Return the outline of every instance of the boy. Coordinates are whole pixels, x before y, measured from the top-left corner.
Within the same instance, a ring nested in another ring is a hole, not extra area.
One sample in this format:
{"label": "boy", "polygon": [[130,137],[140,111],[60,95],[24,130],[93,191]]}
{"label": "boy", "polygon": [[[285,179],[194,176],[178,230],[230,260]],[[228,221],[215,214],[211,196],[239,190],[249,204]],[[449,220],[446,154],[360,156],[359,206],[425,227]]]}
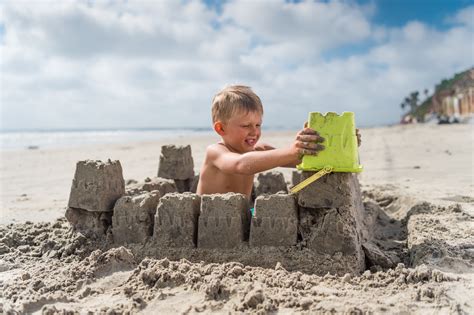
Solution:
{"label": "boy", "polygon": [[295,141],[289,147],[277,149],[265,144],[257,143],[260,137],[263,112],[263,107],[259,97],[248,87],[237,85],[226,87],[215,96],[212,103],[212,117],[214,129],[222,138],[221,142],[211,145],[207,149],[200,175],[197,194],[207,194],[232,192],[245,194],[250,199],[254,178],[254,174],[278,167],[294,167],[300,163],[303,155],[315,155],[325,147],[319,144],[325,140],[315,131],[306,127],[297,133]]}

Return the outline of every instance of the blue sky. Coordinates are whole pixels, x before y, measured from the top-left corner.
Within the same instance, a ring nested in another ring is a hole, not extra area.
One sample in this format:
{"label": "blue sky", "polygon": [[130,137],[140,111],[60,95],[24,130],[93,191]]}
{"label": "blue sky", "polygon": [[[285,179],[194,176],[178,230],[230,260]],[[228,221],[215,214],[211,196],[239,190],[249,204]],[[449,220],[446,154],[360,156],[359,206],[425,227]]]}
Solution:
{"label": "blue sky", "polygon": [[262,98],[265,108],[264,127],[281,126],[290,129],[300,127],[309,111],[355,111],[358,125],[366,126],[396,123],[402,114],[399,104],[412,90],[431,89],[442,79],[473,66],[474,6],[471,1],[412,0],[386,1],[287,1],[283,0],[263,1],[125,1],[7,1],[0,2],[1,97],[0,114],[0,129],[136,128],[192,126],[197,127],[210,126],[210,103],[213,95],[226,85],[236,83],[248,85]]}
{"label": "blue sky", "polygon": [[[399,27],[412,20],[417,20],[434,26],[440,29],[445,29],[448,24],[444,20],[447,15],[452,14],[472,4],[472,0],[358,0],[353,2],[363,5],[374,7],[373,22],[387,26],[394,27]],[[212,9],[221,10],[223,4],[228,1],[218,0],[205,0],[204,3]],[[287,2],[298,3],[300,0],[294,1],[285,1]],[[328,1],[321,1],[327,3]]]}
{"label": "blue sky", "polygon": [[[387,27],[400,27],[412,21],[419,21],[439,30],[446,30],[453,26],[453,22],[449,21],[448,17],[453,15],[460,10],[473,4],[473,0],[357,0],[356,3],[367,6],[372,7],[373,12],[370,19],[373,23]],[[365,52],[375,44],[369,40],[355,45],[350,45],[327,53],[327,58],[333,58],[346,57],[353,54],[360,54]],[[221,4],[223,1],[215,1],[211,0],[207,1],[212,7],[216,2]]]}
{"label": "blue sky", "polygon": [[381,0],[377,1],[360,1],[360,3],[375,3],[376,9],[373,22],[392,27],[400,27],[410,21],[417,20],[434,26],[439,29],[446,29],[449,25],[445,20],[446,17],[472,4],[473,2],[469,0]]}

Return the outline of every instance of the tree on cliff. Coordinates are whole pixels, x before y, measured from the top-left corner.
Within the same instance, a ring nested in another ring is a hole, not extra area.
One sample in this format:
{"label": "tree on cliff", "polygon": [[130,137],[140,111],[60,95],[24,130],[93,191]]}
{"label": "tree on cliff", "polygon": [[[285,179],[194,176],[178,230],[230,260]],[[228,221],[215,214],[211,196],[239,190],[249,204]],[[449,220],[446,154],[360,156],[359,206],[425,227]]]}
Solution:
{"label": "tree on cliff", "polygon": [[403,102],[400,105],[402,109],[405,109],[405,107],[409,107],[410,108],[410,112],[414,112],[417,108],[419,104],[418,105],[419,99],[419,92],[417,91],[412,91],[409,96],[405,98]]}

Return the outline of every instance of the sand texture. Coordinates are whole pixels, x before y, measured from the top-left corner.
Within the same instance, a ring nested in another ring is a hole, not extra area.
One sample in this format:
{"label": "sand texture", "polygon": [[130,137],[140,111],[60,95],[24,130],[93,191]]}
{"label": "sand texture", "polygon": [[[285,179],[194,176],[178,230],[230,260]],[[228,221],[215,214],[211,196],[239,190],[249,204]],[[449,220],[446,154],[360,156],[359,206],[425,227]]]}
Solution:
{"label": "sand texture", "polygon": [[[474,193],[473,127],[468,125],[438,126],[419,125],[364,129],[360,156],[365,171],[358,176],[362,186],[363,215],[357,219],[364,228],[360,239],[365,257],[366,270],[357,275],[342,263],[339,275],[314,274],[314,251],[296,246],[286,248],[252,247],[219,249],[163,248],[154,243],[117,245],[110,232],[103,236],[74,231],[65,217],[76,161],[89,159],[120,160],[128,194],[143,185],[159,187],[160,193],[176,191],[171,182],[143,181],[157,176],[161,145],[191,145],[195,175],[199,172],[205,147],[217,139],[209,137],[167,139],[159,142],[126,144],[51,150],[32,150],[1,152],[0,178],[1,190],[0,255],[0,313],[49,314],[113,314],[276,313],[347,313],[474,314]],[[279,147],[290,143],[295,133],[274,132],[266,135],[263,140]],[[299,237],[304,239],[311,229],[311,217],[300,215]],[[336,255],[317,260],[320,266],[339,264]],[[292,169],[279,169],[290,183]],[[124,201],[133,202],[132,198],[126,196]],[[327,217],[331,218],[329,207]]]}

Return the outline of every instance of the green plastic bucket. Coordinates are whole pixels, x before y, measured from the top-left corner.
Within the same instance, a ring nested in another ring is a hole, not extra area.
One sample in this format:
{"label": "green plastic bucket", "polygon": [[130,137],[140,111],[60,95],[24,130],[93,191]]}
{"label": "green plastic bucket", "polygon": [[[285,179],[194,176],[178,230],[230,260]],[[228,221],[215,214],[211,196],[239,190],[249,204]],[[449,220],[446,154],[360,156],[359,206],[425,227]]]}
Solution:
{"label": "green plastic bucket", "polygon": [[324,115],[318,112],[310,112],[308,119],[308,127],[318,132],[326,140],[322,143],[326,148],[315,156],[313,155],[305,155],[302,160],[302,163],[297,166],[298,170],[309,171],[318,171],[326,167],[332,168],[332,172],[352,172],[356,173],[362,171],[362,167],[359,163],[358,146],[355,125],[354,112],[344,112],[340,115],[333,112],[329,112]]}

